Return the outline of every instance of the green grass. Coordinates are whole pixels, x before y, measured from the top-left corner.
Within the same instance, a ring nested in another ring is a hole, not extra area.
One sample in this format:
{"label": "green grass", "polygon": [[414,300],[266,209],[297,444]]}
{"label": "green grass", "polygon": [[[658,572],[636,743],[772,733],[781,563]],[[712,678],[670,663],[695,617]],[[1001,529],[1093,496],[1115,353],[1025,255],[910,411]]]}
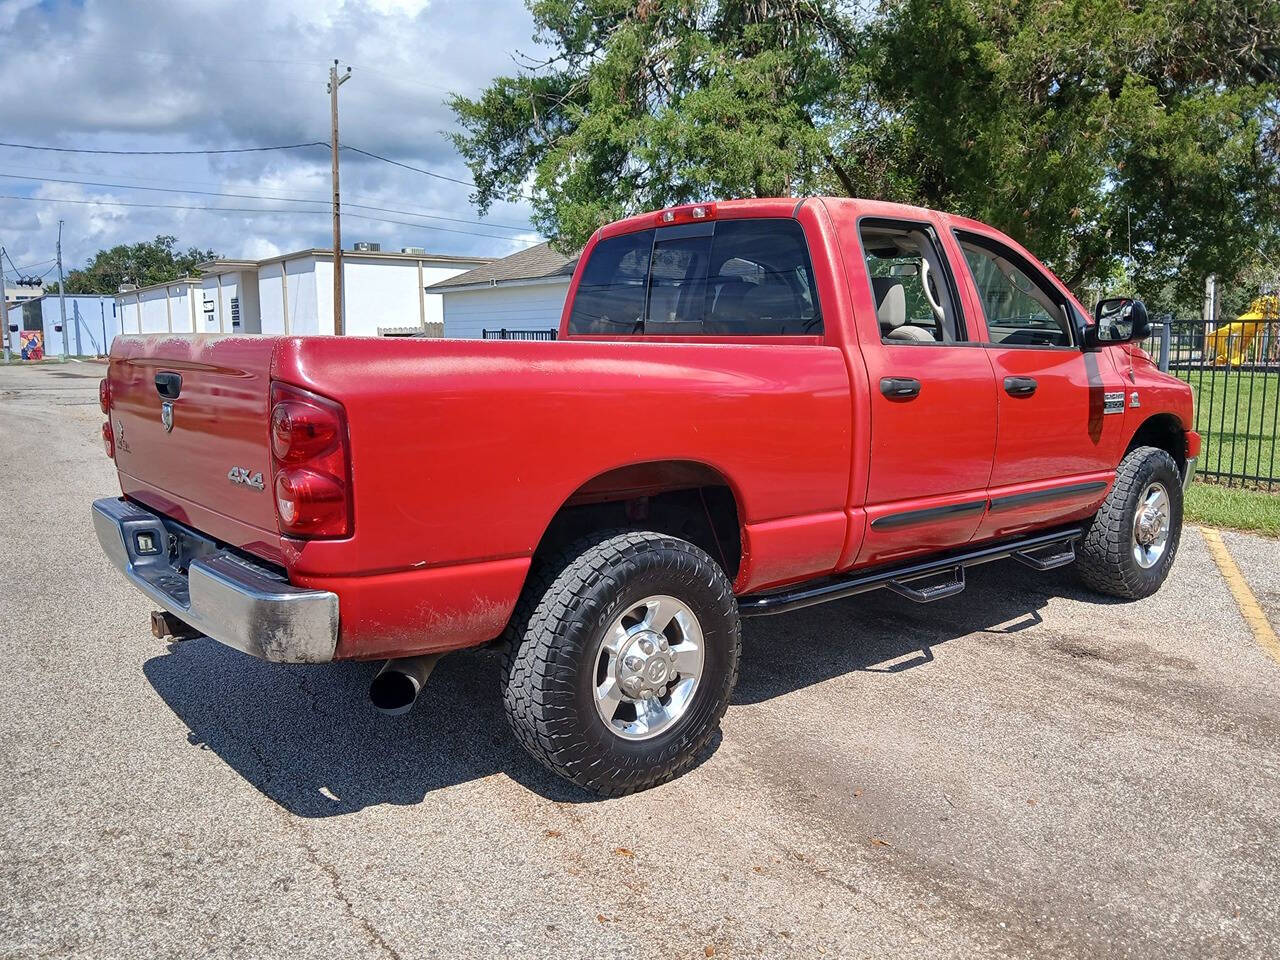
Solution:
{"label": "green grass", "polygon": [[1202,435],[1203,447],[1198,464],[1199,470],[1280,480],[1280,440],[1276,439],[1280,414],[1280,373],[1217,369],[1172,371],[1190,384],[1196,396],[1196,430]]}
{"label": "green grass", "polygon": [[1184,519],[1188,522],[1210,526],[1258,532],[1270,536],[1280,536],[1280,495],[1261,491],[1226,487],[1217,484],[1194,482],[1187,492],[1184,504]]}

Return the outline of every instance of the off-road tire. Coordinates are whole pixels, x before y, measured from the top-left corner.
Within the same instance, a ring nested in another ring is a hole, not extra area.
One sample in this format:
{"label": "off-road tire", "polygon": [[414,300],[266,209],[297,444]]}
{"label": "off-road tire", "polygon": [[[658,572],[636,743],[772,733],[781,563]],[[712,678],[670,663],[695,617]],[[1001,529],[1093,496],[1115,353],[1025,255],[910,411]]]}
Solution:
{"label": "off-road tire", "polygon": [[[654,532],[611,532],[583,541],[551,557],[539,558],[508,632],[502,672],[504,709],[517,740],[538,761],[558,775],[595,794],[616,796],[646,789],[671,779],[690,769],[716,732],[736,682],[741,643],[740,622],[732,586],[721,569],[704,551],[681,539]],[[648,740],[626,740],[610,730],[597,712],[594,699],[596,657],[602,634],[627,607],[654,593],[677,597],[697,615],[704,639],[704,662],[700,682],[685,713],[668,729]]]}
{"label": "off-road tire", "polygon": [[[1085,585],[1101,593],[1132,600],[1144,598],[1154,594],[1164,582],[1176,556],[1182,528],[1183,506],[1181,475],[1176,463],[1167,451],[1143,445],[1131,450],[1119,465],[1114,486],[1093,518],[1078,546],[1076,566],[1079,577]],[[1169,495],[1170,515],[1168,539],[1164,553],[1156,564],[1144,569],[1134,558],[1132,548],[1134,519],[1140,498],[1153,480],[1162,483]]]}

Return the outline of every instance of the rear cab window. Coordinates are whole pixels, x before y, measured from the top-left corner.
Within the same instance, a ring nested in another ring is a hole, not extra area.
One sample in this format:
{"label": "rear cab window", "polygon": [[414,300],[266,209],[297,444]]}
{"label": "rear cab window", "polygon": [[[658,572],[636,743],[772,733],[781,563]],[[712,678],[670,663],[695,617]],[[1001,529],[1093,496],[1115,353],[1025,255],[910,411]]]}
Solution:
{"label": "rear cab window", "polygon": [[752,218],[674,225],[607,238],[596,244],[582,273],[567,327],[569,335],[627,335],[736,337],[813,336],[823,334],[823,322],[812,265],[802,228],[796,220],[781,218]]}
{"label": "rear cab window", "polygon": [[969,340],[948,264],[930,224],[869,218],[860,223],[859,234],[882,342],[887,345],[938,345],[963,343]]}

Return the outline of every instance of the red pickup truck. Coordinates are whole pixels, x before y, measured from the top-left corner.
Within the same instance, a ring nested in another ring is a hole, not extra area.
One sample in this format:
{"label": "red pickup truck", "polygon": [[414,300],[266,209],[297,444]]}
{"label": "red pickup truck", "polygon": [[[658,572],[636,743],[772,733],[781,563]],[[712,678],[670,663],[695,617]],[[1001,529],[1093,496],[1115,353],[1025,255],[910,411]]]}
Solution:
{"label": "red pickup truck", "polygon": [[601,227],[579,259],[556,343],[250,336],[128,336],[116,338],[101,393],[105,450],[114,459],[124,497],[94,502],[94,525],[106,554],[158,607],[152,630],[162,637],[205,635],[258,657],[284,662],[389,659],[370,693],[389,712],[407,710],[440,653],[496,642],[503,648],[503,696],[514,734],[548,768],[590,790],[613,795],[652,786],[686,770],[713,734],[737,678],[741,617],[777,613],[882,587],[923,603],[963,590],[966,567],[1006,557],[1041,570],[1074,563],[1087,585],[1122,598],[1147,597],[1165,580],[1179,543],[1183,493],[1199,449],[1188,385],[1161,373],[1136,343],[1150,327],[1139,300],[1104,300],[1094,316],[1026,250],[988,225],[930,210],[850,199],[810,198],[733,201],[674,207]]}

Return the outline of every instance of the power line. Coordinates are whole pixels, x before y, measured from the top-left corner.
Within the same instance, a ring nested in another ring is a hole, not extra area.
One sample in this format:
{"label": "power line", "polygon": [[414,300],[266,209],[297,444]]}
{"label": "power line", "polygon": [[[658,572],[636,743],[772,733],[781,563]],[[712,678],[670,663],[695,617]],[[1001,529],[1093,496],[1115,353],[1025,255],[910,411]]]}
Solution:
{"label": "power line", "polygon": [[41,266],[50,263],[56,263],[54,258],[25,265],[21,267],[14,266],[12,259],[8,256],[7,249],[5,255],[14,271],[19,272]]}
{"label": "power line", "polygon": [[341,148],[375,159],[435,178],[474,188],[477,185],[472,182],[451,177],[385,157],[347,144],[341,144]]}
{"label": "power line", "polygon": [[[142,203],[121,201],[54,198],[0,194],[0,200],[13,200],[139,208],[189,210],[222,213],[244,213],[264,215],[279,214],[318,214],[329,215],[329,211],[292,208],[254,208]],[[349,214],[356,219],[414,227],[419,229],[499,239],[510,242],[518,242],[532,245],[538,241],[499,235],[441,227],[407,221],[356,214]]]}
{"label": "power line", "polygon": [[315,146],[329,146],[321,141],[269,146],[195,150],[116,150],[71,148],[8,142],[0,141],[0,147],[64,153],[134,156],[170,156],[236,154],[260,152],[290,150]]}
{"label": "power line", "polygon": [[[329,203],[330,200],[223,192],[194,189],[181,189],[50,177],[23,175],[0,172],[0,178],[23,180],[30,182],[54,183],[157,192],[176,193],[239,199],[256,199],[266,201],[296,203]],[[452,222],[525,231],[532,230],[531,226],[519,226],[438,215],[417,213],[413,211],[354,203],[346,203],[344,207],[369,210],[376,212],[398,214]]]}
{"label": "power line", "polygon": [[[0,177],[24,179],[31,181],[63,182],[83,185],[102,186],[126,189],[165,189],[169,192],[180,193],[208,193],[198,188],[213,185],[208,181],[183,180],[174,178],[158,178],[116,173],[100,174],[94,171],[61,168],[58,172],[75,174],[84,176],[107,175],[140,183],[103,183],[95,181],[66,180],[62,181],[46,177],[42,174],[20,174],[14,173],[0,174]],[[518,224],[488,220],[456,218],[421,208],[405,207],[389,208],[368,203],[347,203],[343,205],[378,212],[393,213],[498,228],[527,231],[535,229],[530,223]],[[331,203],[330,197],[278,197],[256,194],[220,193],[215,195],[246,199],[279,200],[290,202],[321,203]],[[179,184],[182,188],[150,188],[140,185],[145,183],[158,184]],[[380,198],[357,194],[347,194],[357,200],[376,200]]]}

